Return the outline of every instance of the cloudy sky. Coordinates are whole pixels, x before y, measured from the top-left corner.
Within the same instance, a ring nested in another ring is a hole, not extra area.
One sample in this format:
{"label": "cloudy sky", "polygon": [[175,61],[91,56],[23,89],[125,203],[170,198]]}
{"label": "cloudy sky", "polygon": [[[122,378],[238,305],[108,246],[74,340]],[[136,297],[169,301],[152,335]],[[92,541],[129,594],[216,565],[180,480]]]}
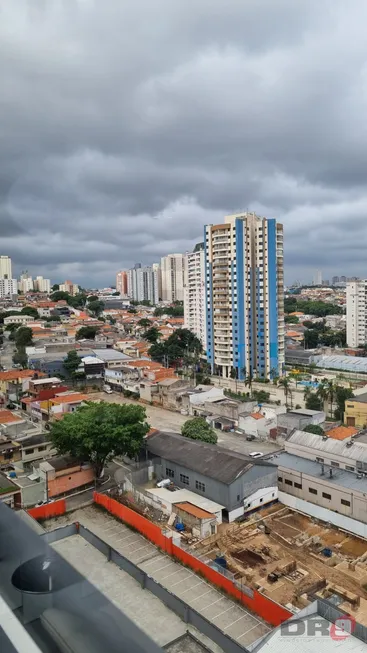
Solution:
{"label": "cloudy sky", "polygon": [[0,0],[0,182],[1,254],[11,254],[18,274],[23,268],[61,282],[66,277],[88,286],[113,284],[116,271],[138,262],[156,262],[162,254],[188,251],[202,236],[204,223],[217,222],[227,213],[248,208],[285,223],[286,281],[311,279],[316,268],[322,269],[324,278],[339,274],[367,276],[367,83],[366,0],[180,0]]}

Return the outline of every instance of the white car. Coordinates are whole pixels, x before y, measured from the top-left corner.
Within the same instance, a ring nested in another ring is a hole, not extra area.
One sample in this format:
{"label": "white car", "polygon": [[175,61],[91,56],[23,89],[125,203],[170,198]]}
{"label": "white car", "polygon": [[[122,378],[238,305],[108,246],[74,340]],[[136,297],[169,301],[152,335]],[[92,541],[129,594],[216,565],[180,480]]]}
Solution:
{"label": "white car", "polygon": [[263,453],[259,452],[255,452],[257,451],[249,453],[249,456],[253,458],[259,458],[263,457]]}

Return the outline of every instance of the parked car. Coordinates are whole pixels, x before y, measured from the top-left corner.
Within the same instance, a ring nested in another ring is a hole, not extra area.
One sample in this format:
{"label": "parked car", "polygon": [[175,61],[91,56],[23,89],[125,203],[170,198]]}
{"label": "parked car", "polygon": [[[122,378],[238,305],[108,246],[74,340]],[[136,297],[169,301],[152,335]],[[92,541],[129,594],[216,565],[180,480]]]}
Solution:
{"label": "parked car", "polygon": [[257,451],[249,453],[249,456],[253,458],[259,458],[263,457],[263,454],[260,452],[255,452]]}
{"label": "parked car", "polygon": [[109,394],[113,393],[113,392],[110,386],[108,385],[104,385],[103,388],[104,392],[105,392]]}
{"label": "parked car", "polygon": [[252,434],[250,434],[246,436],[246,440],[249,441],[253,441],[257,438]]}

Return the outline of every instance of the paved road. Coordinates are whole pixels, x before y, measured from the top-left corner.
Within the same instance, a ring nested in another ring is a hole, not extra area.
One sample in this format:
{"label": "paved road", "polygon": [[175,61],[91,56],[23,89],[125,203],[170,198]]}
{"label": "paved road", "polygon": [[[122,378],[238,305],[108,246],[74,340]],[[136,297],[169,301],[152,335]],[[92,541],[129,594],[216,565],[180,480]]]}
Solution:
{"label": "paved road", "polygon": [[[255,450],[267,455],[279,450],[281,448],[278,443],[266,442],[247,442],[245,437],[232,433],[227,433],[217,430],[218,440],[219,445],[232,451],[247,454]],[[144,405],[149,423],[153,428],[168,432],[180,432],[181,427],[189,417],[156,406]],[[102,393],[94,393],[90,395],[91,400],[99,401],[102,400],[111,403],[121,403],[125,404],[132,403],[138,403],[124,397],[119,393],[115,393],[109,394],[101,392]]]}
{"label": "paved road", "polygon": [[3,351],[0,352],[0,364],[3,368],[7,369],[11,369],[13,365],[12,359],[15,349],[13,342],[8,340],[8,336],[4,334]]}

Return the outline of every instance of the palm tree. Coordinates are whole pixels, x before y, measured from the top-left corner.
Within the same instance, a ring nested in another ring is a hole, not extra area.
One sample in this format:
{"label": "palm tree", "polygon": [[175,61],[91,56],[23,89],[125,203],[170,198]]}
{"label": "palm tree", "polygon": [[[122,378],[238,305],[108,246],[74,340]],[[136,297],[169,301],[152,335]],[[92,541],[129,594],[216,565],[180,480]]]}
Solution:
{"label": "palm tree", "polygon": [[230,373],[230,377],[235,380],[235,391],[237,394],[237,369],[234,367],[232,367]]}
{"label": "palm tree", "polygon": [[287,409],[288,407],[288,397],[290,397],[292,404],[292,394],[291,390],[290,379],[287,377],[282,377],[279,381],[279,385],[283,387],[285,398],[285,403]]}
{"label": "palm tree", "polygon": [[328,383],[324,378],[321,383],[320,383],[316,392],[316,393],[319,398],[323,403],[324,411],[327,415],[327,402],[329,395],[328,387]]}
{"label": "palm tree", "polygon": [[245,376],[244,384],[249,387],[250,393],[251,395],[252,393],[252,388],[253,376],[252,369],[251,367],[247,376],[247,370],[245,366],[242,370],[242,371]]}

